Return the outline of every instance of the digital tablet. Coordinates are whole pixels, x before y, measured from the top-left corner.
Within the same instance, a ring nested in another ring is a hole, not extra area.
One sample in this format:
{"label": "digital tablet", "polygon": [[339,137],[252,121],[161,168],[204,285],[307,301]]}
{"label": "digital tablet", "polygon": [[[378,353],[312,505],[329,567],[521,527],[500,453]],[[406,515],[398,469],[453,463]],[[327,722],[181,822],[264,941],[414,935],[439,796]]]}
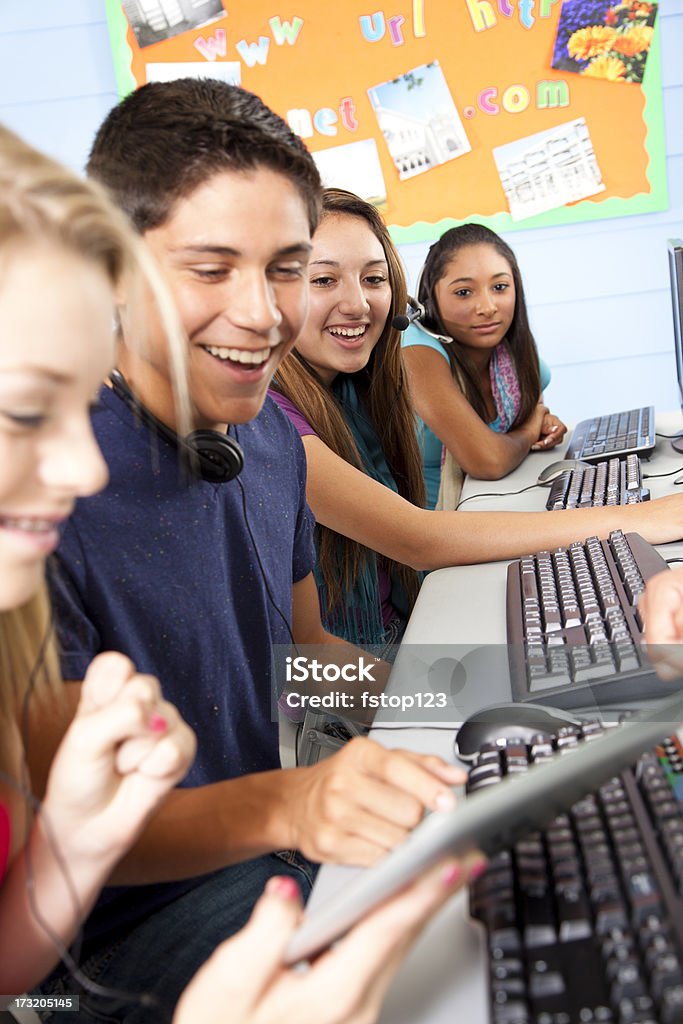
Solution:
{"label": "digital tablet", "polygon": [[603,736],[540,763],[523,775],[507,777],[494,786],[473,794],[451,811],[430,813],[402,844],[370,868],[361,872],[337,895],[307,917],[293,934],[285,954],[285,963],[292,964],[308,958],[330,945],[373,908],[403,887],[425,869],[447,854],[461,855],[477,849],[489,856],[509,847],[526,834],[546,827],[559,814],[636,760],[639,755],[671,734],[683,720],[683,697],[683,693],[659,703],[656,710],[612,729]]}

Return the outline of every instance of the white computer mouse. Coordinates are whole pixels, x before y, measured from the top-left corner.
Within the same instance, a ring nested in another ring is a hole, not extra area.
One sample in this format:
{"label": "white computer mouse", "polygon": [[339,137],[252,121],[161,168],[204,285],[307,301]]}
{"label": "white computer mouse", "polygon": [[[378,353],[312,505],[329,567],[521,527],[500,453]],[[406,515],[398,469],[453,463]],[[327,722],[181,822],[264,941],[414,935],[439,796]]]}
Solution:
{"label": "white computer mouse", "polygon": [[537,480],[537,485],[544,486],[548,486],[564,472],[574,470],[580,468],[589,468],[591,464],[581,460],[573,459],[567,459],[554,462],[545,467],[540,473]]}

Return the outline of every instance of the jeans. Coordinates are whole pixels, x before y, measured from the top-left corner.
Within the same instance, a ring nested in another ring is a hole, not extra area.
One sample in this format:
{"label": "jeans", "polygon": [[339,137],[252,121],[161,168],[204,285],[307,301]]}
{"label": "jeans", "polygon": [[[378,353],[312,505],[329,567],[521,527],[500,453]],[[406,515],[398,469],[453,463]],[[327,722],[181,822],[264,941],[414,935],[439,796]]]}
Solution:
{"label": "jeans", "polygon": [[268,879],[275,875],[290,875],[298,882],[305,900],[309,895],[316,867],[298,853],[285,851],[234,865],[212,874],[191,890],[151,915],[122,938],[91,956],[80,965],[87,978],[98,985],[132,995],[131,999],[89,994],[62,968],[58,968],[36,991],[42,995],[80,994],[80,1011],[43,1011],[41,1020],[55,1024],[165,1024],[171,1020],[174,1008],[182,992],[199,968],[221,942],[239,930],[246,922]]}

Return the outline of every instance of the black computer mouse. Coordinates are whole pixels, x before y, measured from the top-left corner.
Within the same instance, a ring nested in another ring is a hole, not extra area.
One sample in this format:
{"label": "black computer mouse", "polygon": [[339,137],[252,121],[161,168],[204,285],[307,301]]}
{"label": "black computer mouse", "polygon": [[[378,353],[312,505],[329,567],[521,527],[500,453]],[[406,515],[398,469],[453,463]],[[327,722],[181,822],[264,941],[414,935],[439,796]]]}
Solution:
{"label": "black computer mouse", "polygon": [[552,735],[565,726],[580,726],[583,721],[566,711],[531,703],[503,703],[489,706],[474,713],[463,723],[457,733],[455,741],[455,754],[462,760],[473,760],[484,743],[494,743],[498,738],[519,739],[526,743],[530,743],[534,736],[540,733]]}

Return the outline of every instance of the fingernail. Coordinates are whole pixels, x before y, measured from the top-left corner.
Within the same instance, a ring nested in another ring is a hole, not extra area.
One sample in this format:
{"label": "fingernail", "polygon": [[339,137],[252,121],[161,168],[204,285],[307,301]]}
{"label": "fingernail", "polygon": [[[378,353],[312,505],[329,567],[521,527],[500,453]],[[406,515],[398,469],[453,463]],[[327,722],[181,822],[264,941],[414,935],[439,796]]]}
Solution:
{"label": "fingernail", "polygon": [[442,876],[442,883],[444,887],[449,888],[457,884],[462,880],[463,872],[462,867],[458,864],[454,864],[446,868]]}
{"label": "fingernail", "polygon": [[269,895],[273,895],[285,900],[293,900],[298,899],[300,891],[298,885],[294,879],[288,876],[277,876],[270,878],[265,888]]}
{"label": "fingernail", "polygon": [[437,796],[435,800],[435,809],[439,811],[448,811],[455,807],[456,801],[454,794],[450,791],[441,791]]}
{"label": "fingernail", "polygon": [[162,715],[158,713],[153,713],[149,721],[148,726],[151,731],[159,733],[166,731],[168,724],[167,719]]}
{"label": "fingernail", "polygon": [[473,865],[470,868],[468,874],[468,881],[473,882],[478,878],[486,871],[488,864],[487,860],[484,857],[479,860],[475,861]]}

